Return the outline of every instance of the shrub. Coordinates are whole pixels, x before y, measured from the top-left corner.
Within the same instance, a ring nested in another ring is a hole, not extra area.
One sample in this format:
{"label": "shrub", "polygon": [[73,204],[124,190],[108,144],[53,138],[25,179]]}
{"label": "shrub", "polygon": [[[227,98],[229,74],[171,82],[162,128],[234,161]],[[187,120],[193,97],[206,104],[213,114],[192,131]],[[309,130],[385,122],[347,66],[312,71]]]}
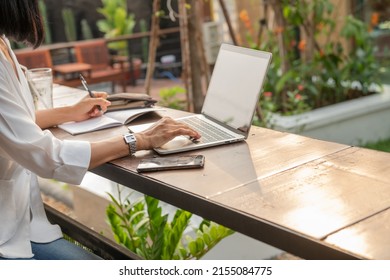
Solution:
{"label": "shrub", "polygon": [[203,220],[195,231],[196,237],[184,234],[189,226],[192,215],[191,213],[180,209],[177,209],[171,221],[168,214],[163,214],[162,208],[159,205],[159,200],[146,195],[135,201],[131,202],[129,198],[131,194],[121,201],[121,192],[119,190],[119,200],[110,195],[114,204],[110,204],[107,209],[107,216],[116,240],[116,241],[145,259],[154,260],[158,260],[199,259],[223,239],[234,232],[227,228],[207,220]]}

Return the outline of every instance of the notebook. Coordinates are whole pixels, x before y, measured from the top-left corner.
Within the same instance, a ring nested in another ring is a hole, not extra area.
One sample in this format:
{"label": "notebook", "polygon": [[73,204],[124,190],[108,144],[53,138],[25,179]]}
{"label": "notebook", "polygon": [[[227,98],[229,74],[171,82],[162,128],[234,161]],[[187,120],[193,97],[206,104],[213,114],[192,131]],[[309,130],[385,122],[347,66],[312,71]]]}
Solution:
{"label": "notebook", "polygon": [[64,130],[73,135],[75,135],[94,131],[124,125],[128,125],[132,121],[142,115],[152,112],[156,112],[165,109],[153,107],[147,107],[145,108],[138,108],[108,112],[103,115],[99,117],[91,118],[83,121],[77,122],[69,122],[58,125],[58,127]]}
{"label": "notebook", "polygon": [[[203,136],[197,141],[192,141],[183,135],[175,138],[161,147],[154,149],[160,154],[168,154],[199,149],[224,144],[232,143],[245,140],[248,136],[255,110],[272,56],[272,53],[226,44],[222,44],[220,48],[207,91],[207,94],[200,114],[195,114],[187,117],[176,119],[189,124],[196,129]],[[132,132],[139,132],[139,127],[128,127]],[[212,132],[202,131],[205,129]]]}

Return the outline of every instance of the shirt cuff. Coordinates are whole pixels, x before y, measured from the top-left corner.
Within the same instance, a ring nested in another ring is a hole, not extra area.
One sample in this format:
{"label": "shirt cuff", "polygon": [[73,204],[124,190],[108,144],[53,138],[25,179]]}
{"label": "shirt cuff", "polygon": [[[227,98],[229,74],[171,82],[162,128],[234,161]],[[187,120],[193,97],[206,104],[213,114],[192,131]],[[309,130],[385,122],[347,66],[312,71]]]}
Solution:
{"label": "shirt cuff", "polygon": [[88,169],[90,163],[91,155],[91,146],[89,142],[85,141],[63,140],[63,146],[60,153],[60,157],[63,163],[62,165],[55,170],[54,175],[54,179],[76,185],[80,184],[84,176]]}

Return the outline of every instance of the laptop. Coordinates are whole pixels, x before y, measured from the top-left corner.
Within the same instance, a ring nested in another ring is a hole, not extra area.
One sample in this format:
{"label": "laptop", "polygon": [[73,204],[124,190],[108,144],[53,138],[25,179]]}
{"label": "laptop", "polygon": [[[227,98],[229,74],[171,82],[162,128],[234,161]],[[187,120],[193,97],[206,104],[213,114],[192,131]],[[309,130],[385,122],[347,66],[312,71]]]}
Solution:
{"label": "laptop", "polygon": [[[221,45],[208,87],[207,92],[202,109],[200,114],[196,114],[186,117],[176,119],[177,121],[184,122],[199,132],[202,136],[199,140],[193,141],[184,136],[177,137],[155,150],[158,154],[169,154],[200,149],[213,146],[232,143],[247,139],[252,122],[255,110],[272,56],[272,53],[231,45],[225,43]],[[129,130],[134,130],[130,126]]]}

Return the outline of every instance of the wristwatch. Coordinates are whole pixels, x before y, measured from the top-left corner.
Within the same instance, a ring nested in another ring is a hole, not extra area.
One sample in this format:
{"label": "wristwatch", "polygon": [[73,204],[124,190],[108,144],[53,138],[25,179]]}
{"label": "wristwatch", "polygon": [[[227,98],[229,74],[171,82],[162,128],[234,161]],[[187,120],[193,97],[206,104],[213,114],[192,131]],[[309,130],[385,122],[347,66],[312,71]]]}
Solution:
{"label": "wristwatch", "polygon": [[129,147],[130,155],[134,155],[136,151],[136,138],[134,134],[130,133],[127,133],[123,135],[123,136],[125,143],[129,145]]}

